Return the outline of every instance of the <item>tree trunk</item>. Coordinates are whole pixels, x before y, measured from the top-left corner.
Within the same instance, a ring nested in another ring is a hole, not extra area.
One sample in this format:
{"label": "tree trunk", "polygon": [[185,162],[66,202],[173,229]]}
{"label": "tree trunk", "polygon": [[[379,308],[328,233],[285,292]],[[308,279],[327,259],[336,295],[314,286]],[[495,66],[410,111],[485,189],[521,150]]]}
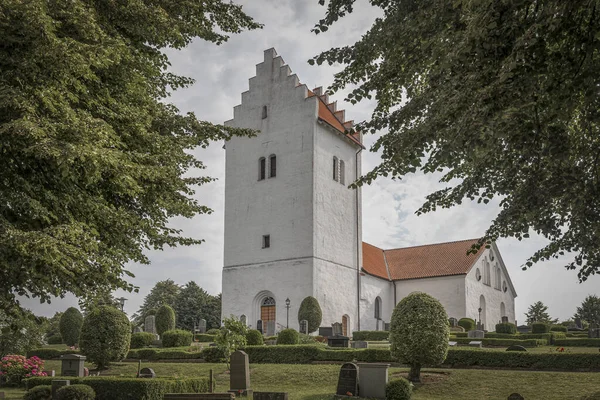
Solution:
{"label": "tree trunk", "polygon": [[408,380],[415,383],[420,383],[420,375],[421,365],[418,363],[416,363],[411,365],[410,372],[409,370]]}

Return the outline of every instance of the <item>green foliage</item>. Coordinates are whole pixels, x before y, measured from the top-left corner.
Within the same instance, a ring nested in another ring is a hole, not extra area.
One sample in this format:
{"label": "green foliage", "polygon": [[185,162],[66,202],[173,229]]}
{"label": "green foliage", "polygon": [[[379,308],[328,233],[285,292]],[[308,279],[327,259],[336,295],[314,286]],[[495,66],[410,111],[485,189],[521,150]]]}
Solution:
{"label": "green foliage", "polygon": [[298,319],[299,323],[305,319],[308,323],[308,333],[311,333],[317,331],[322,321],[322,311],[317,299],[311,296],[307,296],[309,297],[304,298],[300,305],[298,313]]}
{"label": "green foliage", "polygon": [[203,308],[202,311],[203,318],[207,321],[207,329],[209,330],[214,329],[218,330],[221,326],[221,301],[222,295],[218,294],[217,296],[210,296],[209,299]]}
{"label": "green foliage", "polygon": [[[528,310],[525,314],[526,318],[526,323],[529,325],[538,322],[549,324],[558,322],[558,319],[551,319],[551,318],[547,311],[548,307],[541,302],[542,301],[538,301],[531,305]],[[539,332],[533,332],[536,333],[541,333]]]}
{"label": "green foliage", "polygon": [[177,318],[177,327],[181,329],[192,331],[202,316],[202,311],[209,300],[210,295],[203,289],[194,282],[191,281],[181,288],[175,300],[174,308]]}
{"label": "green foliage", "polygon": [[197,38],[218,44],[227,40],[229,34],[260,27],[238,5],[218,0],[195,2],[175,2],[168,0],[111,3],[83,1],[35,1],[7,0],[2,2],[0,32],[3,42],[0,52],[0,129],[2,136],[0,164],[3,180],[0,189],[0,270],[1,275],[0,310],[16,303],[16,294],[27,294],[46,302],[70,292],[79,297],[99,289],[136,289],[125,280],[132,275],[124,266],[128,263],[149,263],[145,249],[159,250],[167,246],[197,244],[202,240],[185,237],[168,223],[176,216],[189,218],[212,211],[194,198],[194,187],[213,180],[209,177],[190,175],[204,166],[189,150],[235,134],[250,135],[251,131],[219,126],[197,120],[193,112],[182,116],[175,106],[165,101],[172,91],[191,85],[193,80],[173,74],[166,49],[181,49]]}
{"label": "green foliage", "polygon": [[482,342],[483,346],[507,347],[513,345],[520,345],[524,347],[535,347],[544,346],[550,343],[547,339],[525,338],[514,339],[502,338],[486,338],[481,339],[463,338],[453,338],[452,340],[457,342],[457,343],[466,345],[470,342],[474,340],[478,340]]}
{"label": "green foliage", "polygon": [[211,328],[206,331],[206,334],[211,335],[217,335],[219,333],[219,329],[215,328]]}
{"label": "green foliage", "polygon": [[532,328],[532,332],[533,334],[546,333],[550,332],[550,324],[546,323],[538,322],[531,324]]}
{"label": "green foliage", "polygon": [[[311,59],[310,63],[343,64],[343,69],[336,74],[328,93],[351,89],[345,100],[354,103],[374,98],[375,106],[372,117],[354,128],[359,132],[381,133],[371,150],[381,153],[382,162],[360,179],[359,184],[368,184],[380,176],[398,178],[418,171],[443,174],[441,179],[447,186],[429,195],[417,214],[454,206],[469,200],[486,204],[495,199],[493,207],[500,210],[476,247],[488,245],[501,237],[528,238],[531,231],[548,238],[549,243],[531,256],[522,268],[572,252],[574,260],[565,265],[569,269],[578,269],[581,281],[600,269],[600,227],[599,198],[595,190],[600,169],[597,159],[600,144],[591,133],[599,130],[598,99],[594,90],[600,83],[600,57],[594,57],[600,44],[597,28],[600,23],[597,3],[580,0],[439,2],[432,0],[382,1],[370,0],[371,5],[382,8],[372,27],[353,45],[328,50]],[[324,32],[341,17],[351,12],[355,0],[329,0],[326,15],[315,27],[315,33]]]}
{"label": "green foliage", "polygon": [[515,334],[517,333],[516,325],[511,323],[498,323],[500,324],[496,324],[495,329],[496,333]]}
{"label": "green foliage", "polygon": [[412,384],[408,380],[403,378],[391,380],[386,386],[385,391],[385,396],[386,400],[410,400],[412,396]]}
{"label": "green foliage", "polygon": [[131,335],[130,345],[130,349],[135,349],[147,347],[151,345],[155,339],[155,335],[151,333],[147,332],[136,332]]}
{"label": "green foliage", "polygon": [[197,334],[195,335],[194,336],[194,340],[198,342],[214,342],[217,335],[215,334]]}
{"label": "green foliage", "polygon": [[162,336],[163,333],[175,329],[176,321],[174,309],[170,306],[165,304],[160,307],[157,311],[155,318],[155,324],[158,335]]}
{"label": "green foliage", "polygon": [[[519,334],[510,334],[491,332],[485,333],[485,339],[506,339],[521,340],[542,339],[547,341],[548,343],[552,343],[556,339],[562,339],[567,338],[565,334],[561,332],[544,333],[536,334],[531,333]],[[452,337],[457,338],[468,338],[468,332],[456,332],[451,335]]]}
{"label": "green foliage", "polygon": [[438,300],[425,293],[412,293],[401,300],[394,309],[391,320],[390,333],[391,353],[394,358],[410,366],[409,380],[418,382],[420,378],[420,368],[425,365],[438,365],[442,363],[446,356],[449,338],[448,317],[444,308]]}
{"label": "green foliage", "polygon": [[[190,348],[183,349],[179,348],[147,348],[130,350],[127,356],[127,359],[134,359],[139,360],[139,359],[152,361],[169,360],[178,360],[199,359],[203,358],[202,352],[201,352],[199,347],[194,347],[193,349],[198,351],[190,351]],[[214,347],[210,347],[210,349],[215,349]]]}
{"label": "green foliage", "polygon": [[37,357],[43,360],[57,359],[61,357],[60,356],[68,354],[79,354],[81,351],[68,349],[62,350],[52,348],[44,347],[42,348],[38,348],[32,349],[27,352],[27,357]]}
{"label": "green foliage", "polygon": [[460,326],[464,328],[467,332],[476,328],[476,324],[474,320],[473,319],[464,317],[465,318],[461,318],[457,323],[459,327]]}
{"label": "green foliage", "polygon": [[[46,341],[50,344],[62,344],[62,339],[60,336],[60,320],[62,316],[63,312],[55,312],[54,316],[48,319],[48,321],[45,327],[45,333]],[[52,341],[53,343],[49,342]]]}
{"label": "green foliage", "polygon": [[561,325],[553,325],[550,327],[550,331],[553,332],[567,332],[568,330],[569,329],[565,326]]}
{"label": "green foliage", "polygon": [[85,314],[98,307],[104,305],[111,306],[117,309],[121,309],[120,303],[111,292],[110,290],[105,289],[101,289],[95,292],[90,292],[79,298],[79,307],[82,311]]}
{"label": "green foliage", "polygon": [[390,332],[386,331],[353,331],[352,336],[354,341],[377,341],[388,340]]}
{"label": "green foliage", "polygon": [[[80,384],[90,386],[96,392],[96,400],[129,400],[134,399],[157,400],[162,400],[165,393],[204,393],[208,392],[208,378],[194,378],[174,379],[164,378],[146,379],[115,377],[103,377],[88,377],[84,378],[70,377],[71,385]],[[43,378],[31,378],[26,380],[28,388],[38,385],[49,385],[54,378],[48,376]]]}
{"label": "green foliage", "polygon": [[585,321],[589,324],[600,324],[600,298],[595,295],[588,295],[584,300],[581,305],[582,306],[577,307],[577,310],[573,318],[579,318]]}
{"label": "green foliage", "polygon": [[124,313],[110,306],[99,306],[87,314],[84,319],[79,343],[82,354],[87,357],[87,361],[96,364],[98,369],[103,369],[109,366],[110,362],[122,360],[128,353],[131,338],[130,325],[128,318]]}
{"label": "green foliage", "polygon": [[557,346],[568,347],[596,347],[600,348],[600,338],[566,338],[564,339],[556,339],[553,344]]}
{"label": "green foliage", "polygon": [[40,318],[37,317],[28,310],[17,309],[9,314],[0,309],[0,357],[9,354],[25,354],[26,352],[43,344],[43,334],[45,327]]}
{"label": "green foliage", "polygon": [[56,400],[95,400],[95,394],[94,389],[90,386],[83,384],[75,384],[73,385],[63,386],[58,389],[56,393]]}
{"label": "green foliage", "polygon": [[279,333],[277,337],[277,345],[297,345],[299,342],[299,334],[296,330],[289,328],[290,329],[285,329],[279,332]]}
{"label": "green foliage", "polygon": [[52,389],[51,385],[40,385],[33,387],[26,392],[22,400],[52,400]]}
{"label": "green foliage", "polygon": [[62,338],[59,333],[59,335],[57,335],[51,336],[46,338],[46,340],[49,345],[62,344],[63,344]]}
{"label": "green foliage", "polygon": [[66,345],[71,346],[75,346],[79,341],[79,337],[81,332],[81,328],[83,323],[83,317],[79,310],[73,307],[69,307],[63,314],[60,320],[59,328],[62,340]]}
{"label": "green foliage", "polygon": [[220,330],[219,333],[215,339],[215,343],[225,361],[229,366],[229,358],[231,354],[240,348],[246,345],[246,336],[248,329],[246,325],[232,315],[232,316],[223,320],[223,326]]}
{"label": "green foliage", "polygon": [[190,346],[192,342],[193,338],[192,332],[183,330],[170,330],[163,333],[161,337],[162,342],[162,346],[166,348],[173,347]]}
{"label": "green foliage", "polygon": [[263,336],[261,332],[255,329],[249,329],[247,333],[246,332],[246,337],[247,345],[263,345],[264,341]]}

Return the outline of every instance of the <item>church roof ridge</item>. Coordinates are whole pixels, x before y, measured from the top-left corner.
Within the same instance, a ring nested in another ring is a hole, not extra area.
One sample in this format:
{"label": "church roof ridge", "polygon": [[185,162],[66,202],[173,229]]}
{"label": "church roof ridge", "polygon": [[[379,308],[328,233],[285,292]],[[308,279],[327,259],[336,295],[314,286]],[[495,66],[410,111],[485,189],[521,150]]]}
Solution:
{"label": "church roof ridge", "polygon": [[431,243],[426,244],[409,246],[405,247],[389,248],[387,249],[379,248],[383,251],[391,251],[396,250],[409,249],[421,247],[434,246],[464,242],[470,242],[477,241],[481,238],[469,238],[471,239],[466,239],[443,242]]}

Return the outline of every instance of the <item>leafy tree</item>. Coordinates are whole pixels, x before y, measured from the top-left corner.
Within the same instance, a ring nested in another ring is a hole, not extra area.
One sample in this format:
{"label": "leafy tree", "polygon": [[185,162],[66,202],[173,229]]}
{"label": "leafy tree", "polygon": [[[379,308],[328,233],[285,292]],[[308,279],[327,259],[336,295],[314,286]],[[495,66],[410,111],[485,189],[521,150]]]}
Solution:
{"label": "leafy tree", "polygon": [[[346,100],[355,103],[374,97],[376,104],[371,118],[355,126],[356,130],[366,133],[383,132],[371,150],[381,152],[382,162],[358,181],[358,185],[370,183],[380,175],[399,179],[411,172],[441,173],[446,187],[429,195],[417,214],[454,206],[468,199],[482,204],[498,197],[501,210],[473,251],[502,237],[527,238],[531,230],[549,239],[550,243],[533,254],[522,268],[527,269],[536,262],[558,257],[567,252],[574,252],[574,260],[565,267],[577,270],[580,281],[600,270],[600,206],[599,185],[600,121],[598,87],[600,83],[600,33],[600,3],[596,0],[451,1],[425,0],[382,1],[370,0],[371,5],[381,8],[382,15],[359,41],[352,45],[328,50],[311,59],[310,63],[340,63],[345,66],[335,77],[330,93],[351,86]],[[325,17],[314,28],[315,33],[324,32],[340,18],[353,11],[354,0],[329,0]]]}
{"label": "leafy tree", "polygon": [[136,314],[133,315],[134,320],[138,323],[143,323],[146,316],[151,315],[151,311],[156,312],[158,308],[166,304],[174,308],[177,297],[181,290],[181,286],[176,284],[173,280],[169,279],[157,282],[148,295],[144,298],[144,302]]}
{"label": "leafy tree", "polygon": [[114,296],[110,291],[102,290],[94,294],[89,294],[79,299],[79,306],[83,313],[86,314],[90,311],[95,308],[103,305],[107,305],[121,310],[120,303]]}
{"label": "leafy tree", "polygon": [[322,311],[317,299],[311,296],[307,296],[309,297],[304,298],[300,305],[298,313],[298,319],[299,323],[304,320],[308,321],[308,332],[311,333],[317,331],[322,321]]}
{"label": "leafy tree", "polygon": [[41,346],[44,333],[46,327],[41,318],[36,316],[28,310],[19,310],[9,313],[0,309],[0,358],[8,354],[20,354],[24,355],[27,351]]}
{"label": "leafy tree", "polygon": [[47,323],[45,326],[45,335],[46,339],[57,336],[60,337],[60,320],[63,314],[63,312],[55,312],[54,316],[48,319]]}
{"label": "leafy tree", "polygon": [[63,342],[64,343],[69,346],[74,346],[79,343],[79,339],[83,322],[83,317],[79,310],[73,307],[69,307],[63,314],[60,320],[59,325],[60,332]]}
{"label": "leafy tree", "polygon": [[580,307],[577,307],[577,312],[575,313],[574,318],[579,318],[585,321],[589,324],[600,324],[600,298],[595,295],[590,295],[585,298]]}
{"label": "leafy tree", "polygon": [[548,308],[543,302],[539,301],[531,305],[528,310],[525,314],[526,318],[526,324],[530,325],[537,322],[545,323],[549,324],[558,322],[558,319],[552,319],[547,312]]}
{"label": "leafy tree", "polygon": [[408,379],[414,382],[420,382],[420,372],[422,366],[431,365],[439,365],[445,360],[447,353],[449,336],[448,317],[444,308],[438,300],[425,293],[412,293],[401,300],[394,309],[391,320],[389,340],[391,344],[391,356],[410,367]]}
{"label": "leafy tree", "polygon": [[156,332],[160,335],[167,331],[174,330],[176,325],[176,317],[173,308],[165,304],[158,309],[155,318]]}
{"label": "leafy tree", "polygon": [[211,296],[203,289],[198,286],[195,282],[191,281],[181,288],[181,289],[175,300],[174,308],[177,321],[177,327],[187,330],[192,331],[194,327],[202,317],[202,312]]}
{"label": "leafy tree", "polygon": [[211,296],[207,302],[202,309],[201,313],[203,318],[207,321],[207,329],[219,329],[221,326],[221,293],[216,296]]}
{"label": "leafy tree", "polygon": [[229,34],[260,27],[235,4],[219,0],[208,0],[199,2],[162,0],[133,2],[17,0],[5,0],[0,5],[2,45],[0,49],[0,128],[2,139],[0,143],[0,273],[0,300],[4,308],[16,304],[16,295],[29,295],[47,302],[52,297],[71,292],[80,297],[99,288],[135,290],[125,279],[133,275],[124,268],[127,262],[149,263],[144,251],[169,246],[198,244],[201,240],[181,236],[181,231],[167,225],[171,218],[181,216],[189,218],[212,211],[194,199],[194,187],[212,181],[210,177],[189,175],[192,169],[205,167],[189,150],[232,135],[250,135],[251,131],[219,126],[197,120],[193,112],[182,116],[175,106],[164,100],[172,91],[192,84],[192,79],[172,74],[165,48],[181,49],[197,38],[218,44],[227,40]]}
{"label": "leafy tree", "polygon": [[128,354],[131,337],[130,324],[126,315],[122,312],[113,307],[104,305],[95,308],[85,316],[83,323],[79,344],[82,354],[86,356],[89,362],[95,363],[98,369],[104,369],[108,367],[111,362],[122,360]]}
{"label": "leafy tree", "polygon": [[229,368],[230,355],[248,343],[246,338],[248,331],[247,326],[234,316],[232,314],[230,317],[223,320],[223,326],[219,331],[215,339],[215,343],[224,357],[227,364],[227,368]]}

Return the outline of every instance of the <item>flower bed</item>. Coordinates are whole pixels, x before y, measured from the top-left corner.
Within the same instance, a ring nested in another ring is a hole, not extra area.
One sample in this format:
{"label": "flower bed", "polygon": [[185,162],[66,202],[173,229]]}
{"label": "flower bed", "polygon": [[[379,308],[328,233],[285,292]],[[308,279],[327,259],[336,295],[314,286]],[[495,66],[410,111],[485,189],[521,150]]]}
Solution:
{"label": "flower bed", "polygon": [[8,355],[0,358],[0,376],[6,385],[19,385],[24,378],[39,376],[46,376],[47,374],[43,370],[44,361],[37,357],[26,358],[25,356],[19,355]]}

